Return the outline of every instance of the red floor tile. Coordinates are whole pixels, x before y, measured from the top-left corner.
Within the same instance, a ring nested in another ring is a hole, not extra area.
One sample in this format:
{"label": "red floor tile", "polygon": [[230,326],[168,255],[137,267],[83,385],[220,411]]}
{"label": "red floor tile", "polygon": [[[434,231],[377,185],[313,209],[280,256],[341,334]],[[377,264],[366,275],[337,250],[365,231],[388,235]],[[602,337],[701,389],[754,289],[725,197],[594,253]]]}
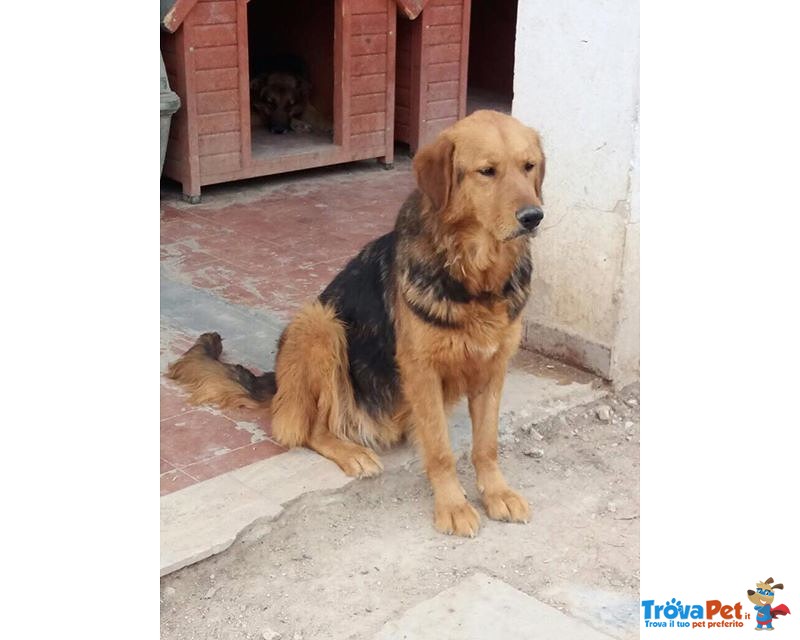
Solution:
{"label": "red floor tile", "polygon": [[162,379],[160,394],[160,416],[161,420],[170,418],[184,414],[197,408],[186,402],[186,394],[177,387],[177,385],[170,381]]}
{"label": "red floor tile", "polygon": [[234,422],[224,416],[215,414],[203,409],[196,409],[187,413],[166,419],[161,422],[161,457],[177,468],[224,454],[251,443],[251,434],[244,430],[238,428]]}
{"label": "red floor tile", "polygon": [[[230,408],[223,411],[225,416],[236,423],[249,423],[254,425],[264,433],[266,437],[272,438],[271,419],[269,410],[257,410],[242,408],[235,409]],[[258,374],[260,370],[253,368],[253,372]]]}
{"label": "red floor tile", "polygon": [[160,476],[160,495],[162,496],[195,484],[198,481],[179,470],[175,470],[170,472],[165,473]]}
{"label": "red floor tile", "polygon": [[258,443],[246,446],[217,457],[183,467],[182,471],[196,479],[202,481],[245,466],[255,462],[275,456],[286,451],[286,449],[268,440],[264,440]]}
{"label": "red floor tile", "polygon": [[305,300],[307,296],[296,288],[291,280],[282,275],[270,275],[280,273],[270,269],[251,269],[220,259],[216,259],[212,261],[193,268],[185,263],[168,267],[167,272],[169,277],[197,288],[208,290],[223,299],[235,304],[273,311],[284,316],[295,311]]}
{"label": "red floor tile", "polygon": [[199,272],[210,264],[219,262],[219,258],[199,249],[197,239],[190,242],[175,242],[161,243],[161,264],[162,268],[168,276],[178,279],[183,275],[189,275]]}
{"label": "red floor tile", "polygon": [[211,220],[194,215],[190,212],[162,207],[161,228],[162,241],[177,242],[215,235],[222,235],[231,234],[231,231]]}

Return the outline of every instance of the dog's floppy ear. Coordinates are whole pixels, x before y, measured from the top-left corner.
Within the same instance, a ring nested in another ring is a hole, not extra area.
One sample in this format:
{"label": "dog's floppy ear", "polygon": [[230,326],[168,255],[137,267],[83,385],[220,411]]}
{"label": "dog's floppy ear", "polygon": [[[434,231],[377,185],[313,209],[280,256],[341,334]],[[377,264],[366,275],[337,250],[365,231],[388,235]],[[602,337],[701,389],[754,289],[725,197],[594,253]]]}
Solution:
{"label": "dog's floppy ear", "polygon": [[546,158],[543,152],[542,155],[541,161],[538,165],[536,170],[535,185],[535,191],[538,198],[543,204],[542,186],[545,175],[546,162]]}
{"label": "dog's floppy ear", "polygon": [[298,78],[297,83],[298,81],[297,89],[299,102],[306,102],[309,100],[311,92],[311,83],[307,79],[303,78]]}
{"label": "dog's floppy ear", "polygon": [[545,175],[546,163],[546,158],[543,150],[539,133],[534,128],[529,128],[529,131],[532,135],[534,143],[541,153],[541,161],[537,164],[534,184],[536,196],[543,202],[542,187]]}
{"label": "dog's floppy ear", "polygon": [[454,144],[447,136],[439,135],[435,141],[421,149],[416,155],[413,164],[419,188],[431,201],[436,211],[441,211],[445,209],[449,201],[452,185]]}
{"label": "dog's floppy ear", "polygon": [[250,83],[250,87],[251,101],[255,99],[260,100],[260,93],[265,82],[266,78],[262,75],[251,78]]}

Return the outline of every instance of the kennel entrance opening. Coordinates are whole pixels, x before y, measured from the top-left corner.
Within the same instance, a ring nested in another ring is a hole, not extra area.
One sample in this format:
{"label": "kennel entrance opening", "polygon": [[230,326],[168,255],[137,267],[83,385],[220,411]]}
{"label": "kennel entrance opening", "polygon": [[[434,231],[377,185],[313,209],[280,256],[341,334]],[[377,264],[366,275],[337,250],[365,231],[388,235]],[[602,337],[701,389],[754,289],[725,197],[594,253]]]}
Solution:
{"label": "kennel entrance opening", "polygon": [[324,126],[281,134],[271,133],[257,113],[250,111],[251,163],[263,175],[375,157],[389,164],[393,161],[393,121],[395,5],[392,0],[298,0],[288,3],[271,0],[249,0],[248,5],[248,72],[255,75],[270,66],[270,60],[288,56],[303,61],[311,86],[310,103]]}
{"label": "kennel entrance opening", "polygon": [[309,124],[301,118],[301,126],[292,131],[281,133],[270,132],[265,121],[256,110],[251,109],[251,151],[254,164],[284,159],[292,156],[323,153],[333,144],[334,102],[334,0],[298,0],[288,3],[265,0],[250,0],[247,7],[249,72],[251,80],[270,71],[291,71],[310,83],[308,114],[312,110],[318,116],[308,130],[303,130],[302,124]]}
{"label": "kennel entrance opening", "polygon": [[469,64],[467,86],[467,115],[479,109],[491,109],[510,114],[512,106],[518,0],[472,0],[472,20],[469,32]]}

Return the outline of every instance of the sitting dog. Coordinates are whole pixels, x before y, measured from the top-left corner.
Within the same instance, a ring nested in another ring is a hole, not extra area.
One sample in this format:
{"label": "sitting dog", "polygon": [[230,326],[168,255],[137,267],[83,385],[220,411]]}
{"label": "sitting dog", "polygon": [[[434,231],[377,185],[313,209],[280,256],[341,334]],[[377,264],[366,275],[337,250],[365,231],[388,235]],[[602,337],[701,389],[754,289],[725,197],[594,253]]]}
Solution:
{"label": "sitting dog", "polygon": [[286,447],[307,446],[337,463],[349,476],[368,477],[381,473],[382,464],[376,451],[408,436],[417,442],[433,491],[435,528],[444,533],[473,537],[479,529],[479,514],[464,495],[449,442],[447,412],[460,397],[467,396],[472,423],[472,460],[486,514],[493,519],[526,523],[531,513],[526,499],[509,487],[498,465],[498,421],[502,388],[509,359],[519,346],[522,329],[521,313],[529,295],[532,270],[529,241],[544,215],[541,208],[545,160],[537,132],[509,116],[493,111],[478,111],[447,129],[414,157],[417,188],[401,207],[394,230],[366,245],[317,297],[297,314],[279,339],[275,371],[256,377],[243,368],[220,362],[221,344],[217,334],[205,334],[191,350],[169,368],[169,376],[191,390],[193,400],[227,406],[259,407],[271,412],[273,436]]}

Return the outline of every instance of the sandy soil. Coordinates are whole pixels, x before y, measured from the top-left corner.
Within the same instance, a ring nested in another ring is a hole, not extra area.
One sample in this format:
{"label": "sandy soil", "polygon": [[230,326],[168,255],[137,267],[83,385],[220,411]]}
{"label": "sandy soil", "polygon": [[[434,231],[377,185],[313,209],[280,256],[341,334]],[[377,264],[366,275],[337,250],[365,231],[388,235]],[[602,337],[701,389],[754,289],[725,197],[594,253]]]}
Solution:
{"label": "sandy soil", "polygon": [[639,540],[639,392],[637,386],[534,425],[525,425],[501,451],[501,463],[510,485],[527,497],[535,511],[528,525],[490,521],[481,508],[469,459],[462,455],[458,466],[463,485],[482,516],[481,530],[475,540],[444,536],[433,529],[431,490],[417,462],[374,479],[355,482],[336,492],[305,495],[287,507],[277,520],[250,528],[229,551],[164,577],[161,582],[161,628],[163,640],[280,638],[291,640],[369,638],[387,621],[476,571],[487,573],[618,638],[638,638]]}

